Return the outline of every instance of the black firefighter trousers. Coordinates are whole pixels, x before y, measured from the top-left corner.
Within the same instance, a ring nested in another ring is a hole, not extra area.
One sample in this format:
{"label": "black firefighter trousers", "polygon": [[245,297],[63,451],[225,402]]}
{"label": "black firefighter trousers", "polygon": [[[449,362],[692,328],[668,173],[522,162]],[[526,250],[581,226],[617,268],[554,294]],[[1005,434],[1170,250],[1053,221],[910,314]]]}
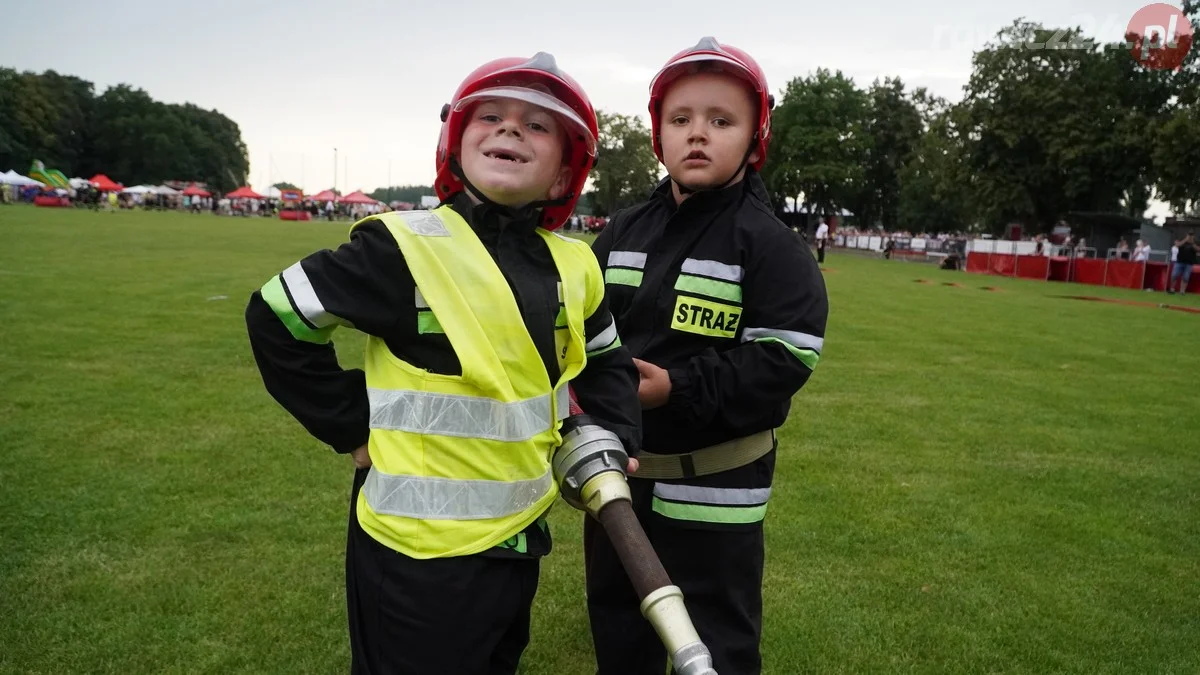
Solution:
{"label": "black firefighter trousers", "polygon": [[[681,589],[688,612],[699,635],[714,657],[714,669],[721,675],[759,675],[761,668],[762,581],[764,556],[763,522],[733,527],[673,520],[652,511],[653,481],[629,478],[634,510],[673,583]],[[635,592],[603,528],[588,515],[584,528],[588,607],[599,675],[665,675],[668,654],[650,623],[642,617]]]}
{"label": "black firefighter trousers", "polygon": [[357,523],[355,504],[368,470],[356,470],[351,499],[346,558],[346,591],[352,660],[351,671],[354,675],[513,675],[529,639],[530,610],[538,585],[539,562],[535,559],[516,559],[473,556],[425,560],[411,559],[373,540]]}

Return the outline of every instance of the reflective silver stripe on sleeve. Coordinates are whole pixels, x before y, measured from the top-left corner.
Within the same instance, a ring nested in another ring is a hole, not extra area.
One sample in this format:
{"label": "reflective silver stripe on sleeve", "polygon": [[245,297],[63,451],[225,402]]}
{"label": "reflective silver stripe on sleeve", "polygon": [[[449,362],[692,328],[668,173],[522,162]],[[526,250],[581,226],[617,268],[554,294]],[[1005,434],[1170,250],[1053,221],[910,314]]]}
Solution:
{"label": "reflective silver stripe on sleeve", "polygon": [[764,338],[775,338],[799,349],[807,349],[820,352],[823,345],[823,338],[799,332],[778,329],[760,328],[746,328],[743,332],[742,341],[746,342]]}
{"label": "reflective silver stripe on sleeve", "polygon": [[366,501],[372,510],[380,514],[431,520],[470,520],[499,518],[522,512],[530,508],[543,498],[551,488],[553,479],[550,471],[537,478],[515,481],[465,480],[431,477],[385,474],[373,466],[369,472],[362,489]]}
{"label": "reflective silver stripe on sleeve", "polygon": [[416,234],[426,236],[450,236],[450,233],[438,215],[428,211],[411,211],[402,216],[403,221],[410,230]]}
{"label": "reflective silver stripe on sleeve", "polygon": [[716,261],[689,258],[684,261],[680,271],[685,274],[701,275],[708,277],[737,283],[741,282],[744,276],[744,269],[740,266],[721,263]]}
{"label": "reflective silver stripe on sleeve", "polygon": [[373,429],[395,430],[416,433],[514,442],[528,440],[550,428],[552,423],[551,394],[509,403],[486,398],[415,391],[368,388],[370,411],[369,427]]}
{"label": "reflective silver stripe on sleeve", "polygon": [[592,352],[607,346],[617,339],[618,335],[617,329],[615,323],[610,314],[609,317],[609,326],[595,337],[586,343],[585,347],[585,351]]}
{"label": "reflective silver stripe on sleeve", "polygon": [[299,262],[287,268],[280,275],[287,287],[297,311],[312,325],[319,329],[338,323],[338,318],[327,312],[314,291],[310,281]]}
{"label": "reflective silver stripe on sleeve", "polygon": [[415,288],[415,307],[419,309],[429,309],[428,303],[423,296],[419,288]]}
{"label": "reflective silver stripe on sleeve", "polygon": [[643,252],[621,251],[610,251],[608,258],[608,266],[612,266],[641,269],[644,269],[647,258],[647,254]]}
{"label": "reflective silver stripe on sleeve", "polygon": [[653,490],[654,496],[675,501],[702,504],[733,506],[758,505],[767,503],[771,492],[771,487],[759,488],[726,488],[704,487],[677,484],[655,483]]}

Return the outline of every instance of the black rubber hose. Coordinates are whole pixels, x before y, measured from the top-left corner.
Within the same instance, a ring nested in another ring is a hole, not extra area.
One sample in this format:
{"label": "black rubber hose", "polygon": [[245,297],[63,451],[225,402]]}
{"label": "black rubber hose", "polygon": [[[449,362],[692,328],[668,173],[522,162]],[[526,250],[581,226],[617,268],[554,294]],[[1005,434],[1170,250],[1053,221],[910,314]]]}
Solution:
{"label": "black rubber hose", "polygon": [[630,579],[640,601],[657,589],[671,585],[671,581],[632,509],[630,502],[620,499],[612,502],[604,507],[596,517],[604,528]]}

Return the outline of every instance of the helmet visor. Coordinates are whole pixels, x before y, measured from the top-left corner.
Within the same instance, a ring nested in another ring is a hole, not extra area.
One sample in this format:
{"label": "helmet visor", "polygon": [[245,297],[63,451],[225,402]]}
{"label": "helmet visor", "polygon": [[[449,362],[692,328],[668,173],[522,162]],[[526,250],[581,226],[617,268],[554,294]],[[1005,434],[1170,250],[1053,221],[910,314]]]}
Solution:
{"label": "helmet visor", "polygon": [[589,156],[595,157],[597,140],[589,128],[575,111],[559,99],[550,94],[536,89],[517,86],[503,86],[479,90],[461,98],[454,106],[454,112],[461,112],[476,103],[489,100],[504,99],[519,100],[539,107],[554,115],[565,127],[571,139],[582,138],[586,146],[586,151]]}
{"label": "helmet visor", "polygon": [[755,90],[759,90],[759,86],[753,73],[742,63],[730,57],[720,54],[709,52],[700,52],[680,58],[659,72],[651,82],[650,89],[653,93],[659,87],[669,82],[683,73],[688,71],[697,64],[707,62],[719,64],[721,70],[737,76],[746,80],[754,86]]}

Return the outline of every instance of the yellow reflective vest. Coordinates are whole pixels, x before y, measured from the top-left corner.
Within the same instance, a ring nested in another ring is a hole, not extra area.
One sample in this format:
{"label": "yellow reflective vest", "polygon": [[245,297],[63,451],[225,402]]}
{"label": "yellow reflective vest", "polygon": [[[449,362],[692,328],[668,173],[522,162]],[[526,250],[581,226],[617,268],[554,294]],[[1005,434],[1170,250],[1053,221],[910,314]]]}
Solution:
{"label": "yellow reflective vest", "polygon": [[528,333],[508,282],[468,223],[448,205],[426,212],[389,213],[378,216],[396,239],[415,281],[418,295],[450,342],[463,367],[461,377],[431,373],[395,357],[381,339],[367,336],[365,371],[370,407],[369,453],[373,464],[357,500],[357,518],[363,529],[381,543],[408,556],[420,559],[469,555],[489,549],[515,535],[549,509],[559,492],[551,473],[550,457],[561,442],[559,428],[568,411],[568,383],[585,365],[584,318],[597,307],[603,295],[603,277],[588,245],[539,228],[559,273],[565,326],[556,330],[561,377],[552,384],[540,355]]}

